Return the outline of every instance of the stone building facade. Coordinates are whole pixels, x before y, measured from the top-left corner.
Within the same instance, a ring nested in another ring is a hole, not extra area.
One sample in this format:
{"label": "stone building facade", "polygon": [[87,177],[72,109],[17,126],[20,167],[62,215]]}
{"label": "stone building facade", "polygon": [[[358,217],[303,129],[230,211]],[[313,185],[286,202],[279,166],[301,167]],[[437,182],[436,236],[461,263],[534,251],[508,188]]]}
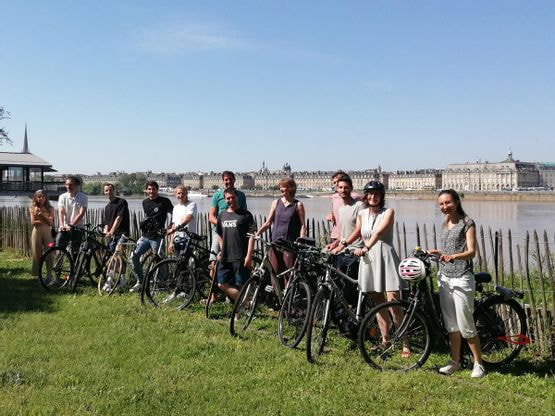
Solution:
{"label": "stone building facade", "polygon": [[389,176],[389,189],[394,190],[436,190],[442,188],[442,170],[434,169],[422,169],[424,170],[406,171],[398,171],[392,172]]}

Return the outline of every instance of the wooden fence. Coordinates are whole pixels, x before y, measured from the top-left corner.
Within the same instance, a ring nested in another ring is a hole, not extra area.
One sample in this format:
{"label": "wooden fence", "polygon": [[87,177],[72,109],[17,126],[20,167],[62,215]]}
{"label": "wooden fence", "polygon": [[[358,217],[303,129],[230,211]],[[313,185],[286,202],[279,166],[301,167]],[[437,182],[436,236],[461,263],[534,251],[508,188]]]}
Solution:
{"label": "wooden fence", "polygon": [[[553,256],[550,246],[550,239],[546,231],[539,235],[535,230],[517,238],[513,238],[510,228],[506,233],[481,226],[477,231],[477,253],[474,260],[475,270],[491,272],[496,284],[523,291],[525,296],[522,302],[527,314],[530,336],[541,355],[555,357],[555,328],[553,320],[555,316],[555,282]],[[30,256],[30,240],[31,229],[27,207],[0,207],[0,249],[9,248],[25,256]],[[408,226],[404,223],[396,223],[394,233],[394,245],[401,258],[409,256],[412,249],[412,242],[425,248],[438,248],[438,237],[435,225],[419,224]],[[315,239],[318,245],[323,246],[329,241],[330,227],[328,222],[309,218],[307,222],[307,236]],[[135,237],[139,236],[139,224],[144,216],[143,211],[131,211],[131,235]],[[211,236],[207,213],[199,213],[198,230],[200,234],[207,235],[211,244]],[[102,223],[102,209],[94,209],[87,212],[86,222],[97,224]],[[266,219],[258,215],[257,223],[262,224]],[[551,238],[551,243],[555,244],[555,234]]]}

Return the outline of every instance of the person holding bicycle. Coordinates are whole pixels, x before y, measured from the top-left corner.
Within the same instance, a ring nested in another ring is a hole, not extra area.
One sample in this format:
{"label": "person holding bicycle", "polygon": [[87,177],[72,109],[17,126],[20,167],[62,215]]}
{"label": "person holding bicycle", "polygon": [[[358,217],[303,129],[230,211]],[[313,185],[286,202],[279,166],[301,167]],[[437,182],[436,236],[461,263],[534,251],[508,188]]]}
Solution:
{"label": "person holding bicycle", "polygon": [[[175,193],[178,203],[174,206],[172,216],[172,223],[170,229],[168,230],[168,234],[174,234],[177,227],[183,224],[190,231],[197,234],[197,207],[195,202],[188,200],[188,191],[184,185],[177,185],[175,189]],[[173,252],[173,235],[168,246],[168,252]],[[176,235],[184,236],[185,232],[181,231],[176,233]]]}
{"label": "person holding bicycle", "polygon": [[219,289],[234,302],[239,294],[238,287],[241,287],[249,277],[250,271],[252,267],[252,257],[254,250],[254,238],[247,236],[247,233],[256,233],[256,223],[251,213],[247,210],[240,207],[237,200],[236,190],[231,189],[226,189],[223,194],[229,207],[218,215],[217,228],[221,249],[216,274]]}
{"label": "person holding bicycle", "polygon": [[142,201],[143,209],[146,217],[141,224],[142,235],[137,242],[137,245],[132,255],[133,270],[137,278],[137,282],[130,290],[130,292],[136,292],[141,289],[144,276],[143,269],[140,260],[141,256],[150,249],[153,253],[157,252],[159,244],[161,244],[162,238],[158,232],[164,229],[166,224],[167,216],[172,214],[173,209],[173,205],[169,199],[158,194],[159,184],[153,180],[146,181],[145,189],[148,197]]}
{"label": "person holding bicycle", "polygon": [[[400,260],[393,246],[393,236],[394,210],[390,208],[385,208],[385,189],[382,183],[375,181],[370,181],[364,187],[363,208],[357,215],[355,228],[352,234],[346,239],[347,244],[359,238],[363,238],[363,245],[353,253],[360,258],[358,273],[358,279],[360,290],[365,293],[370,293],[376,305],[387,301],[398,300],[400,296],[400,290],[404,288],[403,282],[400,278],[397,270]],[[385,315],[380,318],[381,334],[388,334],[387,329],[390,317]],[[407,344],[403,349],[403,356],[410,356],[410,350]],[[401,322],[401,310],[399,314],[393,316],[394,322]],[[389,339],[383,339],[384,344],[388,343]]]}
{"label": "person holding bicycle", "polygon": [[108,252],[113,253],[120,237],[123,235],[130,236],[130,217],[128,205],[126,200],[115,195],[115,188],[113,184],[107,182],[103,184],[103,189],[104,195],[108,197],[108,202],[103,211],[103,221],[104,225],[103,232],[108,242]]}
{"label": "person holding bicycle", "polygon": [[[305,211],[304,206],[295,196],[297,186],[295,182],[292,178],[284,178],[279,181],[279,187],[282,197],[273,201],[266,221],[258,230],[257,235],[262,235],[273,223],[271,242],[281,239],[293,242],[299,237],[305,237],[306,233],[305,222]],[[269,261],[277,275],[278,274],[294,266],[296,257],[294,253],[287,251],[281,251],[271,247],[269,253]]]}
{"label": "person holding bicycle", "polygon": [[463,337],[467,340],[474,359],[474,363],[471,378],[483,377],[486,373],[482,361],[480,343],[473,316],[474,310],[475,284],[472,260],[475,254],[476,246],[476,229],[474,221],[468,217],[462,207],[459,194],[451,189],[440,191],[438,198],[438,204],[441,211],[445,216],[445,221],[442,225],[441,232],[441,248],[429,251],[440,256],[438,279],[441,310],[445,327],[449,335],[451,361],[445,366],[439,369],[440,374],[449,375],[460,369],[461,343]]}
{"label": "person holding bicycle", "polygon": [[58,199],[58,219],[59,231],[56,241],[57,246],[66,247],[69,242],[71,242],[71,252],[75,254],[78,250],[83,236],[83,232],[72,227],[82,227],[85,214],[87,209],[88,199],[84,193],[79,191],[81,180],[75,176],[68,176],[65,181],[65,185],[67,192],[62,194]]}

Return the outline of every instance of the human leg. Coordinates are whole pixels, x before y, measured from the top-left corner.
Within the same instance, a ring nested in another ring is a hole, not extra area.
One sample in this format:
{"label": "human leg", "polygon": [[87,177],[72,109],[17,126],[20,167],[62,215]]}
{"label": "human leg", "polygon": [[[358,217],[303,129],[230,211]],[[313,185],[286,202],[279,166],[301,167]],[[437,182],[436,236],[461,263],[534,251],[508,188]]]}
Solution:
{"label": "human leg", "polygon": [[141,256],[151,248],[150,240],[145,237],[140,237],[138,241],[135,249],[131,257],[133,268],[134,273],[137,278],[137,282],[139,285],[142,284],[144,278],[144,274],[140,260]]}

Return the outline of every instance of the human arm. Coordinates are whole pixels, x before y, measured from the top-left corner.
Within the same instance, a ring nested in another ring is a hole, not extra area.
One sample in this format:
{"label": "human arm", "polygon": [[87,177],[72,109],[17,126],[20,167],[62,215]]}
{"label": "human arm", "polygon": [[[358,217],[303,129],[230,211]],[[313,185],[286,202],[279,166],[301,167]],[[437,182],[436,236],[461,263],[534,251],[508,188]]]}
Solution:
{"label": "human arm", "polygon": [[[356,218],[355,228],[351,234],[347,238],[338,240],[335,241],[338,243],[332,252],[334,255],[342,251],[342,250],[353,242],[360,238],[361,234],[361,229],[362,221],[359,213]],[[358,252],[363,249],[356,249],[354,255],[360,256],[365,253]],[[344,244],[341,242],[344,241]]]}
{"label": "human arm", "polygon": [[303,202],[298,202],[297,205],[297,211],[301,225],[300,233],[300,237],[305,237],[306,235],[306,228],[305,211],[304,204],[301,203]]}
{"label": "human arm", "polygon": [[255,241],[254,237],[250,237],[248,242],[247,253],[244,262],[244,266],[247,268],[251,269],[252,267],[252,258],[254,251]]}
{"label": "human arm", "polygon": [[256,233],[256,235],[261,235],[270,227],[273,222],[275,217],[275,213],[277,205],[278,200],[274,200],[271,205],[271,206],[267,219],[261,226]]}
{"label": "human arm", "polygon": [[123,216],[118,215],[114,221],[111,227],[105,226],[105,228],[104,232],[106,237],[110,237],[114,235],[121,224],[123,220]]}
{"label": "human arm", "polygon": [[209,209],[208,218],[209,222],[216,226],[217,223],[217,212],[216,207],[212,206]]}
{"label": "human arm", "polygon": [[29,209],[30,217],[30,221],[32,226],[37,226],[41,224],[41,222],[38,218],[40,214],[40,212],[39,212],[36,214],[35,214],[33,205]]}

